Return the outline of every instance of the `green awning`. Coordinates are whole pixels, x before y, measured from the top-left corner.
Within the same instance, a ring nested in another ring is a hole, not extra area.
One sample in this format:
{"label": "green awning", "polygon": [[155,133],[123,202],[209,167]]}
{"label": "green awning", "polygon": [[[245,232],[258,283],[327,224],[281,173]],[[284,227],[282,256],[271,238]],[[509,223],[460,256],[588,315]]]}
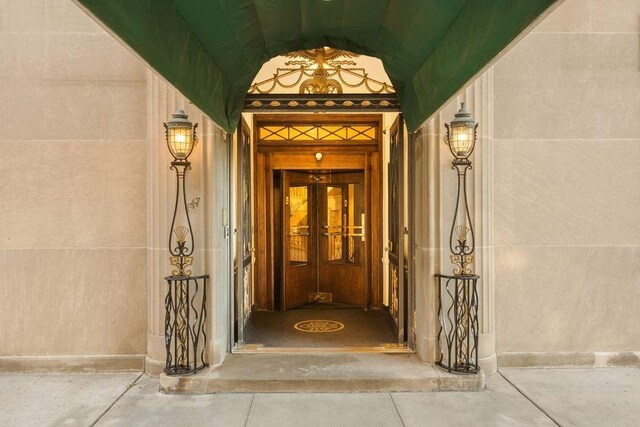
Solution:
{"label": "green awning", "polygon": [[290,51],[329,46],[380,58],[397,92],[408,128],[415,129],[490,61],[556,0],[107,0],[77,0],[141,56],[152,67],[220,125],[230,131],[234,129],[240,117],[247,89],[263,64],[271,58]]}

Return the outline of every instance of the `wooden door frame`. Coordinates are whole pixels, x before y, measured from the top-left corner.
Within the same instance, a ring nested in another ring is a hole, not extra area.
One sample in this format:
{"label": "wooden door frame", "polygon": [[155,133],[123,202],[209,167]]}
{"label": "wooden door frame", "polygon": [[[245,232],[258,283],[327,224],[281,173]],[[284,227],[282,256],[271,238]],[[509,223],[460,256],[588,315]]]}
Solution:
{"label": "wooden door frame", "polygon": [[[235,220],[235,241],[236,249],[233,274],[235,291],[234,295],[236,331],[235,338],[238,342],[242,343],[244,339],[244,328],[251,314],[251,306],[245,314],[245,297],[251,303],[252,285],[253,239],[252,219],[253,209],[253,198],[251,194],[252,190],[248,188],[249,197],[248,218],[243,217],[244,210],[243,201],[245,176],[244,175],[243,165],[245,154],[247,155],[249,178],[250,184],[254,185],[251,176],[252,147],[251,129],[242,117],[236,131],[235,147],[237,160],[235,190],[236,197],[234,210]],[[249,137],[249,150],[248,154],[244,152],[244,138]],[[249,288],[245,287],[246,280],[245,273],[249,265]],[[250,246],[249,253],[245,252],[246,237]],[[248,225],[248,237],[243,233]],[[244,220],[249,219],[247,224]]]}
{"label": "wooden door frame", "polygon": [[[389,194],[393,193],[394,184],[396,189],[395,207],[391,196],[389,196],[388,206],[389,236],[388,248],[389,270],[389,306],[399,344],[405,344],[408,330],[407,319],[407,280],[406,269],[408,262],[405,255],[405,245],[406,241],[405,236],[405,159],[405,153],[406,141],[402,114],[399,114],[389,128],[390,142],[390,152],[388,170],[388,188]],[[396,279],[397,313],[392,308],[394,304],[393,292],[394,284],[393,276],[394,266],[397,273]],[[391,182],[392,176],[392,165],[395,169],[395,183]],[[392,219],[395,215],[396,221]]]}
{"label": "wooden door frame", "polygon": [[[367,229],[371,231],[367,257],[369,261],[365,276],[365,287],[367,291],[367,307],[371,309],[383,309],[382,232],[383,185],[382,178],[382,114],[254,114],[253,121],[254,184],[255,234],[256,250],[254,310],[275,310],[274,290],[275,282],[274,255],[274,219],[273,204],[268,202],[274,197],[273,176],[275,170],[306,170],[313,169],[336,170],[364,170],[365,180],[365,203],[367,215]],[[331,125],[370,125],[375,127],[375,140],[367,141],[260,141],[259,130],[263,125]],[[318,161],[315,156],[318,152],[323,154],[322,160]]]}

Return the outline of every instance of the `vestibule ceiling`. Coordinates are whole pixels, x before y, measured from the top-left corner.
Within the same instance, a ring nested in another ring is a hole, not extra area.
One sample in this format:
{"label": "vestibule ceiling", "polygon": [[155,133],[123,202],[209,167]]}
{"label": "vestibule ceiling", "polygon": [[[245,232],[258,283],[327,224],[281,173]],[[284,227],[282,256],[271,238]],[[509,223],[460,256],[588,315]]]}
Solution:
{"label": "vestibule ceiling", "polygon": [[556,0],[77,0],[149,63],[152,67],[220,125],[230,131],[237,125],[248,88],[263,64],[271,58],[291,51],[329,46],[380,58],[397,92],[408,127],[414,130],[503,49]]}

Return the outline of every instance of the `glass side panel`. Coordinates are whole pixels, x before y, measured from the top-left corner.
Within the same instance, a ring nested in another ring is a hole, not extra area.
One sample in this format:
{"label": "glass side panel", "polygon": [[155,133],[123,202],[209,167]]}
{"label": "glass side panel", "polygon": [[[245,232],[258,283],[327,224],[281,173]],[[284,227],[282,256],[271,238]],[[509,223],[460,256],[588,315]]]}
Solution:
{"label": "glass side panel", "polygon": [[249,187],[251,180],[251,147],[249,134],[243,133],[243,141],[242,148],[243,152],[242,157],[242,196],[242,245],[243,259],[251,256],[252,242],[251,205],[251,192]]}
{"label": "glass side panel", "polygon": [[365,213],[364,198],[362,194],[362,184],[349,184],[347,190],[348,194],[347,223],[347,250],[346,263],[360,264],[361,253],[366,231],[365,228]]}
{"label": "glass side panel", "polygon": [[398,134],[397,131],[391,135],[390,142],[390,159],[388,165],[388,178],[389,186],[388,190],[389,194],[389,203],[388,207],[389,211],[389,251],[394,254],[398,254],[399,235],[398,234],[399,221],[398,214],[398,182],[399,178],[398,173],[398,157],[401,153],[398,153]]}
{"label": "glass side panel", "polygon": [[328,260],[331,261],[342,260],[343,256],[343,189],[340,187],[327,186],[327,228],[326,232],[328,233]]}
{"label": "glass side panel", "polygon": [[291,265],[297,265],[309,263],[309,244],[310,230],[309,215],[308,194],[309,196],[308,186],[291,186],[289,189],[289,202],[290,206],[289,231],[289,256]]}

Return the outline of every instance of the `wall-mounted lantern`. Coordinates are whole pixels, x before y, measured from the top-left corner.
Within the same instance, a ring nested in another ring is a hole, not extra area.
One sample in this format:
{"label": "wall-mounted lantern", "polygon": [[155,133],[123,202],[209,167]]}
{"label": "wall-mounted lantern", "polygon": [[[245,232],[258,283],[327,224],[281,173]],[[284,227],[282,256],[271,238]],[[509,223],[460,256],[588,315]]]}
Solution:
{"label": "wall-mounted lantern", "polygon": [[171,375],[192,374],[208,366],[205,362],[206,340],[205,328],[206,322],[206,292],[208,275],[192,276],[189,268],[193,263],[193,254],[195,245],[186,194],[186,172],[192,168],[189,159],[197,140],[196,135],[197,124],[193,125],[184,111],[179,108],[172,116],[171,120],[164,124],[167,146],[173,158],[170,168],[176,172],[176,194],[169,238],[170,263],[174,268],[170,276],[166,277],[168,289],[165,301],[165,334],[166,356],[165,374]]}

